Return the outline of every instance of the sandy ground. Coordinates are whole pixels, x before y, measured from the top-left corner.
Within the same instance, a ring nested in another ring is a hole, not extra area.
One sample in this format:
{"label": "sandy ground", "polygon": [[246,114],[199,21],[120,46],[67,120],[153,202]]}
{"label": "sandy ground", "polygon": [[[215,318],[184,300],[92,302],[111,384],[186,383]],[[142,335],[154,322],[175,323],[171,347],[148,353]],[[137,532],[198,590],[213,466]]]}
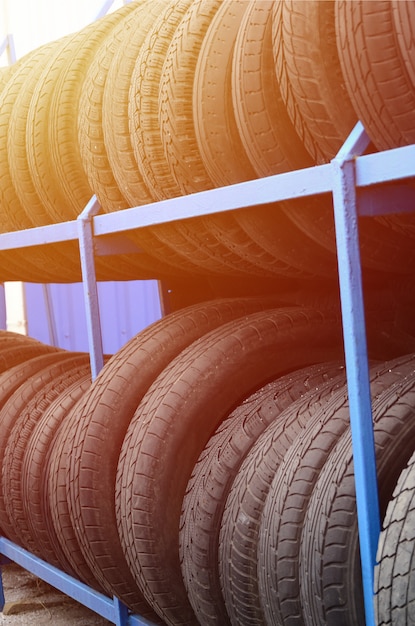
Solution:
{"label": "sandy ground", "polygon": [[104,626],[112,623],[105,619],[61,593],[38,578],[12,562],[2,567],[3,583],[5,599],[5,606],[3,611],[0,615],[0,626],[43,626],[50,624],[57,626]]}

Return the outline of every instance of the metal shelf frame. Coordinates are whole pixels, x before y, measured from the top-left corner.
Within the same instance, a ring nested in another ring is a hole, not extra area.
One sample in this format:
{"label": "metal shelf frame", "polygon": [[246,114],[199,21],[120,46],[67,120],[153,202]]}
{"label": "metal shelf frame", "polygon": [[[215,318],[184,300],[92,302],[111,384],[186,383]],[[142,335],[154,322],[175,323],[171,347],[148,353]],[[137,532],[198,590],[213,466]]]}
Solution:
{"label": "metal shelf frame", "polygon": [[[408,187],[399,185],[399,181],[415,177],[415,145],[364,155],[370,141],[362,124],[358,122],[336,157],[329,163],[145,205],[107,214],[98,214],[100,206],[94,196],[76,220],[0,235],[0,251],[78,239],[83,280],[92,374],[94,379],[103,365],[102,341],[94,258],[98,255],[122,250],[122,234],[129,230],[177,220],[241,209],[278,201],[329,193],[333,197],[343,329],[355,475],[358,522],[361,554],[366,625],[375,625],[373,601],[374,570],[380,526],[375,454],[361,270],[358,227],[358,216],[414,211],[414,195]],[[0,538],[0,554],[17,563],[119,626],[151,624],[138,616],[131,615],[117,599],[106,598],[37,558],[4,538]],[[376,185],[395,183],[386,193],[377,193]],[[0,584],[0,601],[5,602]],[[391,208],[391,192],[394,200]]]}

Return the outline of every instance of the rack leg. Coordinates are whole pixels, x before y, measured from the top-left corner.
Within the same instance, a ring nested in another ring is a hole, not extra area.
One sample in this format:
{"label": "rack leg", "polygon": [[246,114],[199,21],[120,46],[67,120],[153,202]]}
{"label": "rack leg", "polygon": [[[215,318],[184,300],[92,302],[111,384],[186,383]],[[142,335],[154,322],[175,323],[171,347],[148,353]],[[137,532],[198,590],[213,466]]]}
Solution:
{"label": "rack leg", "polygon": [[115,616],[115,622],[116,626],[127,626],[129,616],[128,609],[118,598],[114,597],[113,599]]}
{"label": "rack leg", "polygon": [[3,583],[3,573],[2,571],[3,565],[10,561],[1,555],[0,556],[0,612],[2,612],[4,608],[5,604],[4,586]]}
{"label": "rack leg", "polygon": [[95,269],[94,250],[92,223],[92,218],[99,210],[99,205],[94,196],[77,219],[79,236],[80,256],[83,280],[84,298],[86,310],[86,316],[87,328],[90,351],[92,380],[94,380],[104,365],[102,337],[99,308],[99,303]]}
{"label": "rack leg", "polygon": [[356,489],[356,495],[366,621],[366,626],[373,626],[375,622],[373,597],[374,569],[380,528],[377,477],[371,403],[363,297],[357,218],[355,176],[353,154],[332,160],[333,170],[333,193],[343,324],[348,389]]}

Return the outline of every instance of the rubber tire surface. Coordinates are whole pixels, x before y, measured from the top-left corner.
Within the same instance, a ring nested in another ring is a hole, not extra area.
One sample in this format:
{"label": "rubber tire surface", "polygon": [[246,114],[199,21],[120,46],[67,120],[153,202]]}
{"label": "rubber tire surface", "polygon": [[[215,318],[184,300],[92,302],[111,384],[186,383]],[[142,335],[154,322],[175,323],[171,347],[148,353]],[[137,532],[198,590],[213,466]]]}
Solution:
{"label": "rubber tire surface", "polygon": [[280,34],[273,37],[275,64],[280,86],[289,114],[297,132],[316,164],[328,162],[335,156],[357,122],[357,116],[345,86],[342,70],[337,50],[335,23],[335,2],[314,2],[293,0],[285,1],[278,0],[274,5],[274,28]]}
{"label": "rubber tire surface", "polygon": [[91,384],[90,375],[83,380],[78,381],[67,387],[44,411],[31,433],[24,452],[21,476],[21,487],[24,515],[31,541],[31,551],[47,562],[76,577],[80,576],[66,558],[61,546],[60,539],[55,530],[49,505],[49,494],[48,469],[53,448],[53,443],[61,425],[75,405],[89,389]]}
{"label": "rubber tire surface", "polygon": [[[37,547],[29,527],[25,513],[25,504],[22,491],[22,473],[23,461],[27,446],[32,433],[38,422],[49,407],[72,383],[76,382],[80,385],[86,380],[91,381],[90,366],[89,360],[84,359],[82,365],[78,359],[73,360],[70,367],[60,368],[55,364],[50,367],[56,370],[64,369],[63,373],[57,373],[52,380],[45,379],[44,385],[36,392],[32,398],[28,399],[24,408],[14,415],[14,422],[12,428],[7,437],[3,437],[4,453],[2,464],[2,476],[3,494],[6,505],[6,512],[13,527],[15,541],[30,551],[36,551]],[[70,360],[66,360],[65,365],[69,365]]]}
{"label": "rubber tire surface", "polygon": [[223,625],[230,623],[222,595],[219,577],[218,558],[220,524],[227,496],[242,463],[255,441],[271,422],[275,420],[284,409],[311,389],[318,387],[332,376],[341,373],[342,366],[334,363],[330,368],[324,364],[300,370],[277,379],[256,392],[235,409],[219,427],[208,441],[195,466],[187,487],[183,502],[180,526],[180,554],[183,577],[191,603],[199,622],[205,624],[217,623]]}
{"label": "rubber tire surface", "polygon": [[91,24],[69,37],[57,54],[52,57],[45,66],[32,97],[27,116],[27,137],[28,161],[33,183],[53,222],[58,222],[77,218],[88,202],[93,194],[82,166],[79,150],[77,125],[79,100],[85,79],[86,70],[99,46],[125,15],[136,7],[133,2]]}
{"label": "rubber tire surface", "polygon": [[[397,17],[406,17],[393,13],[392,3],[387,1],[365,2],[361,0],[353,2],[339,0],[335,3],[338,50],[347,89],[358,116],[376,147],[380,150],[385,150],[415,142],[415,92],[414,85],[407,71],[405,61],[402,57],[400,47],[403,43],[402,38],[398,39],[395,27]],[[406,27],[401,23],[401,28]]]}
{"label": "rubber tire surface", "polygon": [[[266,621],[270,624],[281,623],[285,626],[303,620],[302,606],[299,597],[299,554],[301,542],[301,532],[307,507],[315,485],[322,469],[339,439],[349,427],[350,420],[346,388],[339,391],[325,409],[316,411],[304,430],[287,452],[273,479],[266,500],[260,524],[258,551],[260,595]],[[372,368],[370,375],[372,396],[376,397],[397,382],[413,368],[413,356],[404,356],[392,367],[390,362]],[[274,594],[278,585],[278,597]]]}
{"label": "rubber tire surface", "polygon": [[[341,624],[352,626],[364,623],[364,604],[361,583],[361,565],[359,547],[351,434],[349,427],[337,443],[321,471],[309,502],[303,526],[299,557],[300,569],[300,588],[305,624],[310,625],[317,623],[334,625]],[[373,403],[374,440],[375,444],[379,492],[380,516],[384,517],[385,511],[402,468],[412,453],[414,424],[413,416],[414,380],[413,360],[405,365],[390,363],[391,370],[397,366],[401,377],[391,387],[375,397]]]}
{"label": "rubber tire surface", "polygon": [[73,425],[71,435],[76,449],[68,461],[67,474],[67,497],[72,516],[72,525],[75,529],[86,559],[103,585],[109,586],[114,594],[132,609],[136,608],[137,585],[129,570],[119,538],[114,503],[117,464],[124,437],[137,406],[153,382],[168,364],[190,344],[213,329],[223,325],[230,321],[276,304],[276,299],[238,299],[227,298],[198,304],[169,315],[156,322],[133,338],[119,351],[101,371],[92,386],[78,421]]}
{"label": "rubber tire surface", "polygon": [[105,213],[126,208],[130,206],[129,202],[124,196],[114,177],[108,157],[104,139],[103,116],[103,101],[108,73],[114,57],[119,49],[123,47],[124,41],[129,35],[137,19],[138,14],[142,15],[146,2],[142,0],[134,11],[126,15],[100,45],[87,69],[83,88],[79,98],[78,117],[78,139],[81,161],[91,187]]}
{"label": "rubber tire surface", "polygon": [[[325,316],[315,310],[288,308],[253,314],[230,323],[210,333],[181,353],[163,372],[150,389],[139,406],[130,424],[121,452],[118,471],[116,503],[121,538],[130,567],[142,592],[162,618],[170,623],[196,623],[181,576],[179,553],[179,528],[181,507],[187,484],[195,463],[209,436],[233,408],[254,390],[279,374],[317,361],[340,357],[337,314]],[[169,519],[168,525],[160,522]]]}
{"label": "rubber tire surface", "polygon": [[413,590],[414,586],[413,579],[415,567],[414,562],[414,533],[415,523],[414,514],[415,454],[413,454],[400,476],[383,520],[383,528],[379,539],[375,572],[375,617],[377,626],[385,626],[400,622],[408,624],[413,620],[414,595]]}
{"label": "rubber tire surface", "polygon": [[[161,200],[182,195],[182,190],[171,170],[168,153],[163,142],[161,121],[159,114],[163,96],[163,85],[174,85],[176,90],[188,91],[188,83],[193,77],[194,56],[199,48],[203,34],[216,7],[216,3],[203,7],[203,12],[198,11],[199,5],[183,0],[179,3],[166,5],[150,29],[139,51],[131,81],[129,115],[132,121],[132,141],[138,166],[153,197]],[[252,266],[247,259],[243,260],[231,250],[222,245],[206,225],[206,219],[159,225],[152,231],[172,252],[169,256],[171,262],[177,264],[177,268],[230,275],[242,275],[248,272],[259,274],[256,265]],[[190,120],[191,132],[185,134],[194,147],[186,152],[186,169],[189,169],[189,154],[197,154],[197,143],[194,137],[193,125]],[[198,23],[198,31],[189,33],[193,19]],[[174,75],[176,57],[180,66],[177,80]],[[186,110],[181,112],[181,120],[186,114]],[[172,132],[169,126],[166,133]],[[171,114],[177,116],[177,110]]]}
{"label": "rubber tire surface", "polygon": [[[239,28],[234,50],[232,74],[232,94],[236,123],[247,154],[258,176],[267,176],[313,165],[313,161],[299,137],[287,112],[285,103],[282,97],[274,61],[272,34],[274,2],[250,2]],[[235,218],[248,235],[270,255],[277,271],[280,264],[288,264],[286,268],[281,267],[281,272],[290,275],[304,275],[335,276],[335,256],[325,250],[298,227],[292,217],[293,206],[299,205],[299,211],[314,214],[317,202],[312,198],[253,208],[236,212]]]}
{"label": "rubber tire surface", "polygon": [[260,523],[267,495],[276,471],[281,464],[287,451],[311,419],[320,406],[326,409],[338,391],[344,387],[345,378],[344,373],[321,385],[316,390],[312,390],[293,403],[272,422],[258,438],[241,465],[227,497],[221,521],[218,555],[221,588],[226,607],[231,623],[243,623],[248,625],[257,625],[265,623],[258,582],[258,564],[257,551],[259,540]]}
{"label": "rubber tire surface", "polygon": [[[63,358],[48,364],[46,368],[38,371],[30,377],[13,392],[2,406],[0,411],[1,429],[0,447],[1,469],[0,494],[0,526],[7,537],[16,540],[19,544],[19,537],[16,537],[15,528],[10,521],[7,511],[7,505],[2,478],[3,476],[3,464],[6,460],[5,453],[7,442],[16,420],[27,404],[43,386],[52,380],[59,373],[65,372],[74,362],[80,365],[84,364],[88,359],[87,355],[79,355],[67,353]],[[32,350],[28,347],[20,350],[22,357],[18,362],[21,362],[42,354],[38,349]],[[0,353],[0,358],[8,352],[4,351]]]}
{"label": "rubber tire surface", "polygon": [[249,3],[241,3],[225,0],[216,13],[203,40],[196,67],[193,88],[193,112],[197,140],[205,167],[214,185],[218,187],[257,178],[256,174],[247,156],[238,132],[233,109],[231,82],[232,70],[232,58],[236,37],[245,12]]}
{"label": "rubber tire surface", "polygon": [[[46,522],[51,522],[48,531],[52,549],[59,561],[62,568],[75,573],[77,578],[92,588],[111,596],[111,590],[99,582],[85,559],[72,524],[66,495],[67,483],[66,485],[68,457],[73,453],[73,428],[82,415],[83,407],[86,401],[87,394],[85,394],[69,411],[59,426],[53,438],[47,459],[47,464],[45,468],[45,483],[46,490],[45,494],[46,501],[45,506],[49,514],[46,518]],[[140,614],[145,616],[147,604],[143,602],[140,606]]]}
{"label": "rubber tire surface", "polygon": [[[25,128],[27,108],[37,78],[46,59],[62,44],[62,39],[38,48],[21,60],[1,95],[1,122],[0,137],[1,175],[0,192],[3,209],[8,224],[3,224],[3,230],[18,230],[49,222],[45,211],[33,187],[27,162],[25,140],[26,132]],[[15,259],[20,268],[18,279],[32,281],[57,279],[55,274],[49,268],[61,265],[60,278],[74,279],[79,274],[74,274],[69,260],[62,261],[65,248],[61,249],[50,245],[47,250],[37,246],[25,248],[24,253],[18,250],[8,252],[5,262],[6,267],[11,265]],[[3,278],[7,278],[3,271]],[[53,255],[52,263],[51,251]]]}

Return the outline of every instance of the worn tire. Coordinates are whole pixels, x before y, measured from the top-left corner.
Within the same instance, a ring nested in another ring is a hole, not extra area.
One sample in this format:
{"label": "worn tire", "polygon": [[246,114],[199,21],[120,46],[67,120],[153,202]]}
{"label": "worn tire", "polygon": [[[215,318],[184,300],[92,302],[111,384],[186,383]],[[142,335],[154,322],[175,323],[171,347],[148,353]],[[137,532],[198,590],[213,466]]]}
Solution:
{"label": "worn tire", "polygon": [[[337,443],[321,471],[308,505],[302,532],[301,549],[299,554],[300,570],[300,589],[305,625],[328,624],[335,626],[339,623],[352,626],[364,623],[364,612],[355,492],[352,445],[349,427]],[[373,399],[373,415],[380,511],[382,519],[400,473],[413,449],[413,420],[414,378],[413,363],[401,370],[401,378],[388,389]]]}
{"label": "worn tire", "polygon": [[[3,434],[4,455],[2,461],[2,483],[7,515],[13,528],[15,542],[23,546],[28,550],[33,552],[37,552],[37,544],[30,531],[25,512],[26,508],[23,496],[22,473],[23,461],[27,446],[33,431],[45,412],[56,399],[70,386],[75,382],[79,385],[91,379],[89,360],[82,357],[82,361],[78,358],[74,360],[63,360],[64,367],[60,364],[53,364],[50,369],[55,371],[56,375],[44,377],[44,383],[29,400],[26,395],[27,400],[24,407],[14,414],[14,423],[6,439]],[[23,394],[24,388],[20,387]]]}
{"label": "worn tire", "polygon": [[96,196],[104,212],[108,212],[128,208],[130,204],[123,194],[114,177],[107,154],[107,150],[104,139],[103,116],[103,102],[109,70],[114,57],[119,49],[123,47],[124,41],[129,35],[136,22],[138,12],[142,13],[142,7],[146,5],[144,0],[137,4],[137,9],[121,18],[120,21],[99,46],[87,69],[83,88],[79,98],[78,117],[78,141],[81,160],[91,189]]}
{"label": "worn tire", "polygon": [[[266,621],[270,624],[279,623],[287,625],[299,620],[304,621],[303,608],[300,600],[299,557],[301,542],[301,533],[308,504],[321,471],[339,440],[347,430],[350,424],[347,389],[338,392],[329,406],[315,412],[305,428],[297,438],[286,454],[272,481],[266,500],[260,524],[258,551],[260,596]],[[371,368],[371,393],[375,398],[400,380],[413,369],[414,358],[410,355],[401,358],[393,366],[390,362]],[[278,586],[278,597],[275,595]]]}
{"label": "worn tire", "polygon": [[67,387],[44,411],[35,425],[27,443],[24,453],[21,478],[22,505],[30,539],[30,550],[44,560],[49,563],[76,577],[78,573],[67,560],[61,546],[60,537],[57,535],[52,521],[49,496],[50,485],[48,479],[48,469],[53,448],[54,440],[63,422],[76,403],[87,393],[91,384],[90,375]]}
{"label": "worn tire", "polygon": [[73,425],[71,434],[76,450],[70,458],[66,470],[68,486],[67,495],[72,517],[72,525],[75,529],[86,559],[101,583],[110,587],[113,593],[132,609],[137,610],[137,586],[129,570],[119,538],[114,503],[117,464],[122,443],[137,406],[153,382],[162,371],[187,346],[208,332],[232,320],[272,305],[273,299],[227,299],[198,304],[162,318],[130,340],[111,360],[102,370],[93,384],[78,421]]}
{"label": "worn tire", "polygon": [[54,222],[76,219],[93,195],[83,168],[79,152],[77,124],[77,114],[80,96],[84,83],[87,68],[102,41],[108,36],[124,15],[131,11],[134,6],[129,4],[91,24],[68,38],[58,52],[48,61],[38,81],[29,106],[26,129],[27,137],[28,161],[33,183],[40,198]]}
{"label": "worn tire", "polygon": [[335,25],[335,3],[331,0],[326,2],[292,1],[278,1],[274,3],[274,28],[278,30],[280,37],[274,36],[274,53],[276,69],[280,86],[289,114],[297,132],[316,164],[327,162],[336,155],[356,123],[358,118],[346,89],[337,49]]}
{"label": "worn tire", "polygon": [[238,132],[233,109],[231,82],[233,50],[239,27],[249,3],[237,3],[225,0],[216,13],[203,40],[196,67],[193,88],[193,111],[196,136],[205,167],[214,185],[218,187],[257,178],[256,174],[247,156]]}
{"label": "worn tire", "polygon": [[396,32],[394,18],[403,16],[393,15],[392,2],[379,0],[373,2],[337,0],[335,4],[338,50],[346,85],[351,101],[370,138],[379,150],[385,150],[415,142],[415,88],[406,69],[401,53]]}
{"label": "worn tire", "polygon": [[180,526],[180,554],[183,577],[190,601],[200,624],[219,623],[224,626],[229,621],[220,586],[218,557],[220,524],[228,493],[244,459],[257,439],[270,423],[277,419],[282,411],[301,396],[341,372],[342,366],[338,364],[327,365],[323,364],[300,370],[277,379],[256,392],[235,409],[217,429],[207,443],[196,464],[188,484],[183,502]]}
{"label": "worn tire", "polygon": [[[257,313],[229,323],[210,333],[181,353],[163,372],[144,397],[131,422],[120,455],[117,483],[117,516],[126,557],[139,587],[162,619],[185,624],[196,623],[181,576],[178,532],[182,502],[190,475],[199,455],[210,435],[236,404],[271,378],[309,363],[341,356],[338,314],[324,315],[315,310],[286,308]],[[167,517],[169,524],[161,523]]]}
{"label": "worn tire", "polygon": [[414,560],[415,523],[414,504],[414,468],[415,456],[413,453],[406,467],[402,471],[387,509],[378,545],[377,562],[375,569],[374,598],[376,626],[388,626],[399,623],[409,624],[413,619],[414,595],[413,591],[414,587],[413,579],[415,567]]}
{"label": "worn tire", "polygon": [[[87,355],[77,355],[69,353],[63,357],[63,359],[48,365],[45,369],[40,370],[31,376],[11,394],[1,408],[0,413],[1,427],[0,450],[0,457],[2,465],[6,462],[5,453],[7,442],[16,420],[20,414],[35,395],[41,389],[57,375],[67,371],[73,364],[84,365],[88,360]],[[11,539],[17,540],[19,544],[19,538],[16,534],[14,525],[10,521],[7,511],[7,504],[2,477],[1,476],[0,487],[0,526],[3,533]],[[25,349],[20,349],[23,358],[19,361],[27,360],[34,356],[40,356],[41,352],[37,349],[35,353],[30,354],[29,347]],[[4,356],[5,352],[1,352],[0,357]],[[27,355],[25,360],[24,358],[25,353]],[[3,477],[3,468],[1,471]]]}
{"label": "worn tire", "polygon": [[226,501],[221,523],[218,555],[221,587],[224,600],[231,623],[241,623],[252,625],[259,625],[266,622],[260,599],[261,595],[258,580],[258,558],[257,554],[261,518],[272,481],[287,451],[312,418],[315,411],[322,407],[326,410],[340,389],[344,388],[345,378],[344,372],[333,380],[329,380],[318,388],[310,391],[293,403],[272,422],[258,438],[244,460],[230,490]]}

